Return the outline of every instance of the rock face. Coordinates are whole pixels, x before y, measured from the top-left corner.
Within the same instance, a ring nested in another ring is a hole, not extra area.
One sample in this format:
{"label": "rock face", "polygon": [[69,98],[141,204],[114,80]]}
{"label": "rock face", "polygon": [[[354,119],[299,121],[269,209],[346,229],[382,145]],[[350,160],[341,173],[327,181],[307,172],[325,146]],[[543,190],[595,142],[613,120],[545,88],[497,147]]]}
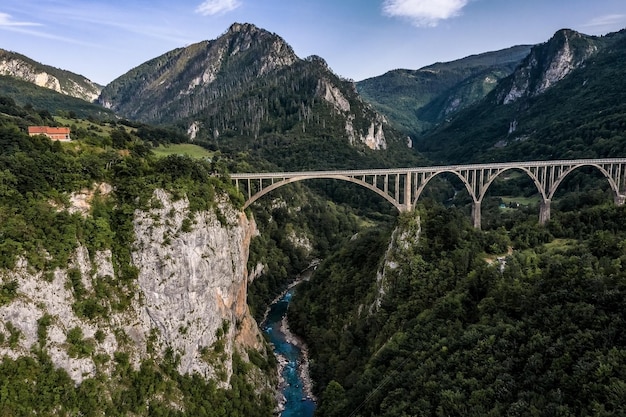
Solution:
{"label": "rock face", "polygon": [[[317,88],[317,94],[330,104],[338,114],[342,114],[345,118],[345,132],[351,144],[355,144],[358,141],[362,142],[368,147],[373,150],[379,150],[387,148],[383,126],[387,123],[386,118],[366,107],[365,111],[370,111],[370,113],[361,117],[363,119],[369,118],[373,120],[367,130],[363,132],[353,126],[356,116],[353,112],[349,101],[339,88],[327,79],[320,79]],[[363,108],[360,106],[357,111]]]}
{"label": "rock face", "polygon": [[[0,332],[9,343],[0,343],[0,356],[16,357],[33,355],[32,347],[39,346],[46,350],[55,366],[65,369],[76,383],[95,375],[96,367],[91,355],[81,355],[72,350],[71,333],[79,335],[95,354],[103,354],[112,359],[115,352],[126,351],[135,367],[145,357],[161,358],[167,349],[180,356],[178,370],[182,373],[198,373],[204,377],[215,377],[220,374],[219,380],[226,381],[232,372],[232,353],[236,351],[245,358],[247,349],[260,349],[264,346],[262,337],[248,310],[246,299],[248,273],[246,267],[250,240],[257,231],[255,223],[226,203],[220,203],[216,210],[190,214],[186,198],[174,202],[166,192],[156,190],[150,211],[136,211],[134,218],[135,243],[132,252],[132,260],[138,271],[135,294],[130,306],[121,312],[112,311],[109,317],[89,320],[76,314],[73,304],[75,299],[69,277],[78,273],[85,293],[92,294],[98,280],[112,279],[114,272],[111,252],[106,250],[91,254],[83,247],[78,247],[68,268],[58,269],[50,277],[34,271],[24,261],[20,261],[14,270],[2,272],[2,282],[17,282],[17,297],[7,304],[0,306]],[[218,359],[207,359],[207,352],[212,352],[217,344],[221,345]],[[45,336],[37,331],[42,319],[47,319],[49,323]]]}
{"label": "rock face", "polygon": [[281,37],[253,25],[235,23],[217,39],[198,43],[171,51],[133,69],[112,82],[103,89],[98,101],[102,105],[127,118],[152,123],[181,123],[186,126],[189,137],[193,140],[222,140],[230,138],[241,138],[241,144],[275,133],[299,137],[304,134],[319,137],[345,138],[350,144],[377,150],[385,149],[390,145],[402,146],[404,141],[375,110],[361,99],[353,82],[337,77],[321,57],[311,56],[301,60]]}
{"label": "rock face", "polygon": [[503,104],[510,104],[523,97],[530,97],[539,95],[564,78],[572,71],[584,64],[587,59],[598,51],[598,42],[596,38],[573,31],[564,29],[556,33],[548,42],[534,47],[513,75],[498,92],[498,101]]}
{"label": "rock face", "polygon": [[[219,329],[225,329],[226,351],[232,353],[237,339],[242,342],[245,348],[262,348],[261,336],[256,326],[249,326],[252,322],[247,305],[247,274],[246,266],[249,244],[256,228],[243,213],[237,212],[227,205],[222,203],[220,209],[227,224],[222,224],[214,212],[202,212],[195,215],[193,228],[189,231],[181,230],[184,221],[190,217],[187,200],[172,201],[164,191],[157,191],[154,198],[163,207],[153,209],[148,212],[137,212],[135,219],[136,249],[133,254],[133,261],[140,269],[138,281],[142,296],[140,315],[140,337],[146,337],[148,329],[158,329],[158,339],[162,347],[170,347],[181,354],[179,369],[181,373],[197,372],[206,376],[214,376],[212,367],[201,358],[202,348],[209,348],[218,340]],[[230,362],[227,362],[228,375],[231,371]]]}
{"label": "rock face", "polygon": [[89,102],[95,101],[100,94],[101,88],[96,84],[82,76],[66,71],[40,64],[22,55],[0,49],[0,75],[5,75],[15,77],[34,84],[38,86],[50,89],[62,94],[82,99]]}

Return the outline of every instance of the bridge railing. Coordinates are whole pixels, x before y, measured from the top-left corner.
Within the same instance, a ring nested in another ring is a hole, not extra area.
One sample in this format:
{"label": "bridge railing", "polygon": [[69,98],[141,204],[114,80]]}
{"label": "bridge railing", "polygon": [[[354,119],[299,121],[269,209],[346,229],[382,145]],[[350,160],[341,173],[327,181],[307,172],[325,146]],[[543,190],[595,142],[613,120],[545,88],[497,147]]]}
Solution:
{"label": "bridge railing", "polygon": [[400,211],[411,210],[429,181],[439,174],[446,172],[456,175],[464,184],[473,201],[473,222],[476,227],[480,227],[480,207],[482,200],[493,181],[506,170],[518,169],[526,173],[534,182],[541,197],[540,212],[540,222],[544,223],[550,219],[550,200],[563,179],[574,170],[582,166],[596,167],[607,178],[614,193],[616,204],[624,204],[624,180],[626,176],[626,158],[594,158],[592,159],[507,162],[503,163],[459,164],[453,165],[379,169],[315,171],[248,173],[235,173],[230,176],[241,191],[247,193],[246,207],[260,197],[281,186],[293,182],[308,179],[320,179],[324,178],[345,180],[357,183],[377,193],[394,205]]}

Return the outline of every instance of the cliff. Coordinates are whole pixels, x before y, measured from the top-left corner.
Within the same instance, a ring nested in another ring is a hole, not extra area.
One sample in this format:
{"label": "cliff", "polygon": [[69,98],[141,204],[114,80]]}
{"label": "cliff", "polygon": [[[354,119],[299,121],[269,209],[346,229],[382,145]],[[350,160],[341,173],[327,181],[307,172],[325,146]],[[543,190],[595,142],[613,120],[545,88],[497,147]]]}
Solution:
{"label": "cliff", "polygon": [[41,64],[27,57],[17,53],[0,49],[0,75],[5,75],[17,78],[36,85],[42,87],[55,91],[62,94],[84,100],[88,102],[93,102],[99,95],[102,88],[98,85],[80,75],[67,71]]}

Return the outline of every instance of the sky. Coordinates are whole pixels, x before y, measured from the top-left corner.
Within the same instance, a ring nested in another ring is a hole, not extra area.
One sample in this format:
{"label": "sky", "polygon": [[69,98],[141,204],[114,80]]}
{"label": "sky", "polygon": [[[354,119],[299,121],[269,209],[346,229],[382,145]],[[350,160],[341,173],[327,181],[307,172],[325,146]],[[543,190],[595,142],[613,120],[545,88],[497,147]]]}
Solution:
{"label": "sky", "polygon": [[325,59],[331,69],[340,76],[358,81],[400,68],[418,69],[436,62],[445,62],[480,53],[498,50],[521,44],[546,43],[558,29],[569,28],[590,35],[601,35],[626,28],[626,0],[0,0],[0,48],[20,53],[38,62],[80,74],[97,83],[105,85],[135,67],[170,50],[205,40],[215,39],[227,31],[231,23],[250,23],[281,36],[301,58],[317,55]]}

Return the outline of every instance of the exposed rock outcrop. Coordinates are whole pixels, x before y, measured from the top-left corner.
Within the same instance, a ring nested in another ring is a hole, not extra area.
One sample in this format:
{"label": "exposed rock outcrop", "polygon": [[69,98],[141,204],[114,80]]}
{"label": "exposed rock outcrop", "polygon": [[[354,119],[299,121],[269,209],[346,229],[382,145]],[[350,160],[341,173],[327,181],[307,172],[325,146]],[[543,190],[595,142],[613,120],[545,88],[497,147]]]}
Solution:
{"label": "exposed rock outcrop", "polygon": [[101,88],[96,84],[82,76],[76,74],[37,63],[19,54],[0,49],[0,75],[5,75],[15,77],[34,84],[38,86],[50,89],[62,94],[82,99],[89,102],[95,101],[100,94]]}
{"label": "exposed rock outcrop", "polygon": [[[154,194],[151,210],[136,210],[134,217],[135,242],[132,251],[132,262],[138,270],[134,296],[129,307],[122,311],[112,310],[109,316],[91,320],[77,313],[72,278],[78,274],[83,293],[93,297],[97,281],[111,279],[115,276],[111,250],[103,250],[92,254],[83,246],[77,247],[68,269],[58,269],[51,275],[35,271],[22,259],[13,270],[0,272],[1,282],[17,282],[17,297],[0,307],[0,332],[9,343],[0,343],[0,356],[16,357],[33,355],[33,347],[39,346],[48,352],[54,365],[65,369],[76,383],[95,375],[96,369],[93,354],[102,354],[112,359],[115,352],[126,351],[135,367],[146,357],[161,358],[169,348],[179,356],[178,369],[181,373],[197,373],[205,377],[216,377],[225,384],[232,371],[232,354],[236,351],[245,358],[247,349],[263,350],[264,342],[256,324],[249,313],[246,301],[248,277],[246,266],[250,240],[257,231],[255,223],[226,202],[219,203],[216,209],[192,214],[187,199],[173,200],[165,191],[157,190]],[[79,334],[93,355],[73,352],[69,334]],[[38,329],[43,318],[48,320],[47,331],[42,334]],[[98,299],[100,305],[106,306],[114,300]],[[219,341],[219,352],[214,348]],[[220,355],[209,355],[214,351]]]}
{"label": "exposed rock outcrop", "polygon": [[349,140],[353,144],[359,141],[363,143],[371,149],[376,150],[386,149],[387,145],[383,127],[386,122],[385,118],[377,113],[372,112],[372,116],[375,120],[371,122],[368,129],[362,132],[355,128],[354,123],[356,115],[351,112],[351,107],[350,102],[337,86],[333,85],[328,79],[320,79],[317,88],[317,94],[330,104],[331,104],[336,112],[344,115],[346,121],[345,130]]}
{"label": "exposed rock outcrop", "polygon": [[553,38],[544,44],[539,45],[533,48],[528,56],[514,73],[511,78],[498,93],[498,100],[503,104],[510,104],[523,97],[530,97],[539,95],[564,78],[575,69],[583,65],[587,59],[598,51],[595,38],[570,30],[561,30],[556,33]]}
{"label": "exposed rock outcrop", "polygon": [[[158,329],[158,340],[163,348],[170,347],[181,354],[179,369],[182,373],[196,372],[209,377],[215,371],[202,357],[202,348],[210,348],[217,340],[218,329],[226,328],[226,352],[230,354],[236,347],[237,341],[244,343],[244,348],[261,349],[262,338],[249,314],[246,300],[248,275],[246,265],[250,240],[256,231],[254,223],[225,203],[220,205],[221,218],[227,224],[222,224],[215,213],[210,211],[197,213],[193,217],[193,226],[191,231],[181,231],[184,220],[190,218],[187,200],[172,201],[164,191],[157,191],[154,198],[161,207],[145,212],[137,212],[135,218],[136,247],[133,253],[133,261],[140,269],[138,281],[142,297],[140,315],[141,333],[145,338],[152,327]],[[229,374],[232,370],[230,360],[225,363]]]}

